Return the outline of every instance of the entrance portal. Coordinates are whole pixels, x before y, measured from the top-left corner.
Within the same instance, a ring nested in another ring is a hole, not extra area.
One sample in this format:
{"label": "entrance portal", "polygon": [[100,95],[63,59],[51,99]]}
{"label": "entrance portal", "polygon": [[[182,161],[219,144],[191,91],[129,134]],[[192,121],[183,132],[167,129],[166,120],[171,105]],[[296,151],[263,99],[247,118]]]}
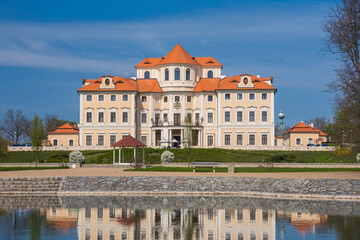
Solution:
{"label": "entrance portal", "polygon": [[178,143],[174,143],[173,142],[172,147],[174,147],[178,148],[180,146],[181,138],[181,130],[172,130],[172,134],[173,138],[174,139],[178,141]]}

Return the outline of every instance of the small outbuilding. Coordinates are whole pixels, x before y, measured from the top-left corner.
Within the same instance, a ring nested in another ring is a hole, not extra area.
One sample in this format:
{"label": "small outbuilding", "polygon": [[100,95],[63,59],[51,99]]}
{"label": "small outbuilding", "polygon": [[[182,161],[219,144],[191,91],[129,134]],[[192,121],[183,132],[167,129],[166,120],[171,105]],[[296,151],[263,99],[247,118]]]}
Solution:
{"label": "small outbuilding", "polygon": [[[122,149],[125,148],[134,148],[134,163],[136,163],[137,159],[136,160],[137,156],[138,148],[142,148],[143,150],[143,164],[145,164],[145,152],[144,147],[145,149],[146,145],[140,141],[130,135],[129,135],[112,145],[113,149],[113,164],[125,164],[124,157],[124,152],[122,155]],[[116,163],[115,156],[115,150],[117,146],[119,149],[119,158],[118,163]]]}
{"label": "small outbuilding", "polygon": [[67,123],[66,123],[55,130],[50,132],[48,132],[48,141],[50,145],[56,147],[60,146],[67,147],[72,147],[79,146],[79,128],[76,126],[71,125]]}

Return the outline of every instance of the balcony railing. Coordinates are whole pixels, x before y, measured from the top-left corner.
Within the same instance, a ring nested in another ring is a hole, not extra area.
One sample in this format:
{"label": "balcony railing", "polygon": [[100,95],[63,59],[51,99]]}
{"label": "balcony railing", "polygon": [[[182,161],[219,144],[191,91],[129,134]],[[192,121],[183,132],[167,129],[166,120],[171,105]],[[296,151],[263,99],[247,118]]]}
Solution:
{"label": "balcony railing", "polygon": [[[163,121],[165,122],[159,121],[155,121],[153,122],[152,123],[152,127],[156,127],[171,126],[184,126],[186,125],[185,121]],[[192,127],[201,127],[202,125],[203,124],[199,121],[192,121],[191,124]]]}

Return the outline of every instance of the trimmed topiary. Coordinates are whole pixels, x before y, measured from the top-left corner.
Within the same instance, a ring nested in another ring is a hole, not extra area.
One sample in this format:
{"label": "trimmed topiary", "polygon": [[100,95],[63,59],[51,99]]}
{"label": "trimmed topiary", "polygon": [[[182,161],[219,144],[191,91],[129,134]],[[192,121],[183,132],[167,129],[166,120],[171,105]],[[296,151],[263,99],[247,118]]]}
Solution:
{"label": "trimmed topiary", "polygon": [[170,163],[174,161],[174,154],[171,152],[167,150],[165,151],[161,154],[161,162],[164,163]]}
{"label": "trimmed topiary", "polygon": [[72,163],[78,163],[82,165],[84,163],[85,159],[84,155],[79,151],[77,150],[73,151],[72,151],[69,156],[69,162]]}

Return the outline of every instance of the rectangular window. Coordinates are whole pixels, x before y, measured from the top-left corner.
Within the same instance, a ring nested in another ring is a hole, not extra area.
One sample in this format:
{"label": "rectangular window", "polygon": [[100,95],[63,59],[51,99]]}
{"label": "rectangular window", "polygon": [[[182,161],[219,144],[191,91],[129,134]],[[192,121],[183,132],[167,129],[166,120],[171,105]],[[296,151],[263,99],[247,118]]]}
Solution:
{"label": "rectangular window", "polygon": [[100,102],[104,101],[104,95],[98,95],[98,100],[99,102],[102,101]]}
{"label": "rectangular window", "polygon": [[88,102],[92,101],[92,95],[86,95],[86,101],[90,101]]}
{"label": "rectangular window", "polygon": [[213,100],[213,95],[208,95],[208,102],[212,102]]}
{"label": "rectangular window", "polygon": [[104,146],[104,135],[98,135],[98,146]]}
{"label": "rectangular window", "polygon": [[91,112],[87,112],[86,115],[86,122],[90,123],[91,121],[92,123],[92,113]]}
{"label": "rectangular window", "polygon": [[243,221],[243,210],[242,209],[238,209],[237,212],[237,221]]}
{"label": "rectangular window", "polygon": [[141,136],[141,142],[146,145],[147,143],[147,136]]}
{"label": "rectangular window", "polygon": [[237,145],[239,146],[243,145],[243,135],[242,134],[238,134],[237,137]]}
{"label": "rectangular window", "polygon": [[238,233],[238,239],[236,240],[244,240],[243,233]]}
{"label": "rectangular window", "polygon": [[113,123],[117,122],[116,121],[116,113],[114,112],[109,113],[111,114],[110,117],[110,121]]}
{"label": "rectangular window", "polygon": [[180,96],[175,96],[175,102],[180,102]]}
{"label": "rectangular window", "polygon": [[116,135],[110,135],[110,146],[116,143]]}
{"label": "rectangular window", "polygon": [[262,144],[263,146],[267,146],[268,144],[268,136],[265,134],[264,134],[261,136],[262,140]]}
{"label": "rectangular window", "polygon": [[146,113],[142,113],[141,116],[141,123],[146,123],[147,121],[147,114]]}
{"label": "rectangular window", "polygon": [[231,98],[230,97],[230,93],[226,93],[225,96],[225,100],[230,100]]}
{"label": "rectangular window", "polygon": [[230,145],[230,136],[231,135],[227,134],[225,136],[225,145],[228,145],[226,146]]}
{"label": "rectangular window", "polygon": [[262,213],[262,220],[265,222],[269,221],[268,220],[268,212],[265,210],[263,210]]}
{"label": "rectangular window", "polygon": [[69,141],[69,146],[74,146],[74,141],[75,140],[71,139]]}
{"label": "rectangular window", "polygon": [[86,146],[92,146],[92,136],[90,135],[86,135]]}
{"label": "rectangular window", "polygon": [[263,240],[269,240],[268,233],[263,233]]}
{"label": "rectangular window", "polygon": [[208,144],[206,145],[211,146],[213,146],[213,136],[211,135],[210,134],[207,138],[208,143],[207,141]]}
{"label": "rectangular window", "polygon": [[208,123],[213,123],[213,113],[208,113]]}
{"label": "rectangular window", "polygon": [[308,138],[308,144],[314,144],[314,139],[312,138]]}
{"label": "rectangular window", "polygon": [[301,145],[301,138],[296,138],[296,145]]}
{"label": "rectangular window", "polygon": [[238,111],[237,114],[237,121],[239,122],[243,121],[242,118],[242,111]]}
{"label": "rectangular window", "polygon": [[250,122],[254,122],[255,120],[255,111],[250,111],[249,114],[249,120]]}
{"label": "rectangular window", "polygon": [[250,134],[249,137],[249,144],[250,146],[254,146],[255,144],[255,134]]}
{"label": "rectangular window", "polygon": [[168,114],[166,113],[164,113],[163,118],[164,118],[164,122],[167,122],[168,120]]}
{"label": "rectangular window", "polygon": [[104,122],[104,113],[103,112],[99,112],[98,115],[98,122]]}
{"label": "rectangular window", "polygon": [[53,146],[58,146],[58,141],[59,140],[55,139],[53,141]]}
{"label": "rectangular window", "polygon": [[123,101],[126,102],[128,101],[128,95],[124,94],[123,97]]}
{"label": "rectangular window", "polygon": [[165,103],[168,102],[168,97],[166,96],[164,96],[164,101]]}
{"label": "rectangular window", "polygon": [[147,96],[142,96],[141,98],[141,102],[147,102]]}
{"label": "rectangular window", "polygon": [[249,100],[255,100],[255,93],[250,93],[249,96]]}
{"label": "rectangular window", "polygon": [[116,100],[116,95],[111,95],[110,99],[111,99],[112,102],[115,102]]}
{"label": "rectangular window", "polygon": [[122,122],[128,122],[128,112],[123,112],[122,115]]}
{"label": "rectangular window", "polygon": [[225,122],[230,122],[230,111],[225,111]]}
{"label": "rectangular window", "polygon": [[179,113],[175,113],[174,116],[174,125],[180,125],[180,114]]}
{"label": "rectangular window", "polygon": [[238,93],[237,96],[237,100],[242,100],[242,93]]}
{"label": "rectangular window", "polygon": [[267,111],[262,111],[262,121],[265,121],[266,123],[267,119]]}
{"label": "rectangular window", "polygon": [[187,102],[191,102],[191,96],[187,96]]}
{"label": "rectangular window", "polygon": [[262,93],[262,100],[267,100],[267,93]]}

